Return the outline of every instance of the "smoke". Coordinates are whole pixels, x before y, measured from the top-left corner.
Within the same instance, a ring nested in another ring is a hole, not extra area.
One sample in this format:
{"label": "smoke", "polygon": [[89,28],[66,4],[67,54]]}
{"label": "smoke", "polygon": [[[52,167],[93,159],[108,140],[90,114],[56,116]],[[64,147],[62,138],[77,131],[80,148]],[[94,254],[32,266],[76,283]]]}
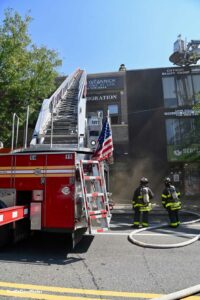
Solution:
{"label": "smoke", "polygon": [[134,191],[140,183],[140,177],[147,177],[149,181],[149,186],[152,190],[155,196],[154,195],[153,203],[156,203],[157,205],[161,204],[161,194],[164,187],[163,183],[163,179],[166,175],[167,170],[165,168],[162,161],[158,161],[149,157],[146,157],[131,161],[127,164],[126,169],[119,165],[115,162],[115,171],[114,169],[111,175],[110,182],[111,191],[113,195],[112,197],[114,202],[120,204],[132,204],[132,199]]}

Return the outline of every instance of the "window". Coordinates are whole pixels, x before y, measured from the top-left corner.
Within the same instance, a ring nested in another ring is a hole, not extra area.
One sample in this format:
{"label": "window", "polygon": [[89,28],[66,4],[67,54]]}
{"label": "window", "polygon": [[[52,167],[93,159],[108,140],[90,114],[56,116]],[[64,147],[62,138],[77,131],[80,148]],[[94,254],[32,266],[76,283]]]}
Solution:
{"label": "window", "polygon": [[193,118],[187,118],[183,119],[168,119],[167,118],[166,123],[167,145],[176,145],[189,146],[189,145],[198,143],[199,145],[198,138],[199,140],[198,133],[198,120]]}
{"label": "window", "polygon": [[172,108],[177,107],[177,103],[176,92],[175,82],[174,77],[166,77],[162,79],[163,88],[164,100],[164,106],[167,108]]}
{"label": "window", "polygon": [[196,103],[200,102],[200,75],[194,75],[192,76],[194,91],[194,99]]}
{"label": "window", "polygon": [[165,108],[175,108],[185,106],[191,106],[196,102],[200,102],[200,75],[196,74],[195,75],[191,75],[177,74],[177,75],[165,77],[162,78],[163,91],[164,99],[164,104]]}
{"label": "window", "polygon": [[118,124],[119,122],[118,107],[118,105],[116,104],[110,104],[109,106],[108,104],[108,109],[111,120],[111,124]]}
{"label": "window", "polygon": [[114,115],[118,114],[118,105],[116,104],[112,104],[114,105],[108,105],[108,108],[110,115]]}
{"label": "window", "polygon": [[178,102],[178,106],[191,105],[194,103],[193,97],[193,93],[192,80],[191,75],[177,75],[176,78],[177,96]]}
{"label": "window", "polygon": [[200,170],[198,165],[196,164],[192,164],[194,165],[188,166],[185,169],[185,176],[184,180],[185,184],[185,194],[189,196],[190,195],[200,194]]}
{"label": "window", "polygon": [[89,132],[90,136],[94,136],[98,137],[100,133],[99,131],[93,131],[95,130],[91,131],[90,130],[90,134]]}
{"label": "window", "polygon": [[180,138],[180,133],[179,120],[177,119],[167,119],[166,122],[166,126],[167,140],[167,144],[170,145],[175,145],[179,144]]}

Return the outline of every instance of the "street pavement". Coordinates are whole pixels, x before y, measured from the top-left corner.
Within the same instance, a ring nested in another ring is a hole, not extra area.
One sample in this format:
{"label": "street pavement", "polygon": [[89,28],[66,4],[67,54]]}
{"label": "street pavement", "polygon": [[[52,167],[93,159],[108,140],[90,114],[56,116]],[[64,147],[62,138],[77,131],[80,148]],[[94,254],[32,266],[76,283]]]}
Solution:
{"label": "street pavement", "polygon": [[[200,280],[199,266],[200,262],[199,241],[185,247],[170,249],[156,249],[141,247],[131,243],[127,237],[132,231],[133,212],[130,205],[115,205],[112,214],[110,228],[107,232],[93,236],[86,234],[77,246],[72,251],[68,248],[64,237],[53,235],[36,235],[15,245],[6,246],[0,250],[0,271],[1,275],[0,288],[0,299],[10,300],[19,299],[51,299],[59,300],[108,299],[112,300],[127,299],[150,299],[162,294],[167,294],[199,284]],[[189,225],[182,225],[178,228],[149,229],[136,235],[139,240],[148,243],[178,243],[191,238],[200,233],[200,222]],[[150,216],[150,225],[162,224],[168,221],[167,213],[162,207],[154,206]],[[180,215],[182,221],[198,219],[194,214],[182,211]],[[193,206],[193,213],[197,209]],[[200,296],[193,299],[200,300]],[[180,236],[184,232],[186,236]]]}

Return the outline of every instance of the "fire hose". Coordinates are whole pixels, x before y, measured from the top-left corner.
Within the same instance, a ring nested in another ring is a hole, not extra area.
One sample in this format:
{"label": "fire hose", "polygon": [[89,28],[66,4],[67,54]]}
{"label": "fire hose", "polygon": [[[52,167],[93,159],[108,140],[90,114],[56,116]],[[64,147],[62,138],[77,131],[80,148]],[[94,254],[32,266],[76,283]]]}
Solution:
{"label": "fire hose", "polygon": [[[128,237],[128,240],[134,244],[143,247],[150,248],[159,249],[176,248],[186,246],[191,244],[200,239],[200,234],[198,234],[194,237],[191,239],[180,243],[170,244],[155,244],[147,243],[139,241],[135,238],[133,236],[148,229],[148,230],[162,228],[167,227],[170,225],[166,223],[164,223],[160,225],[157,225],[145,228],[138,229],[131,232]],[[181,222],[182,225],[184,225],[196,223],[200,221],[200,214],[194,212],[183,210],[181,211],[184,212],[194,215],[198,217],[198,219],[191,221],[185,222]],[[179,236],[186,237],[188,237],[188,235],[183,233],[180,233]]]}
{"label": "fire hose", "polygon": [[196,285],[191,287],[172,293],[168,294],[169,295],[164,295],[157,298],[153,298],[152,300],[172,300],[181,299],[189,296],[192,295],[196,294],[200,292],[200,285]]}
{"label": "fire hose", "polygon": [[[200,239],[200,234],[197,235],[193,238],[187,241],[181,243],[171,244],[156,244],[146,243],[136,240],[138,239],[133,238],[133,235],[135,235],[140,232],[144,231],[148,229],[155,229],[159,228],[168,227],[169,225],[165,223],[164,224],[152,226],[151,227],[139,229],[132,231],[128,237],[129,241],[139,246],[149,248],[159,249],[176,248],[186,246],[193,243],[199,239]],[[166,295],[161,296],[157,298],[153,298],[152,300],[176,300],[180,299],[196,294],[200,292],[200,284],[195,286],[194,286]],[[198,217],[198,219],[191,221],[185,222],[181,222],[182,225],[184,225],[196,223],[200,221],[200,214],[194,212],[183,210],[181,211],[194,215]],[[179,236],[183,236],[185,237],[188,235],[184,234],[179,234]]]}

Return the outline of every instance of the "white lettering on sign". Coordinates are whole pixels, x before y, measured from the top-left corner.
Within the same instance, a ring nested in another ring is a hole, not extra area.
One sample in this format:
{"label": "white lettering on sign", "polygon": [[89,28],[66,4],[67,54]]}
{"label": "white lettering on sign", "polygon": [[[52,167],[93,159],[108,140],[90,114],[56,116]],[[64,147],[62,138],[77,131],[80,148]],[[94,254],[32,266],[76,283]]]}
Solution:
{"label": "white lettering on sign", "polygon": [[108,100],[118,100],[118,98],[119,100],[118,95],[114,94],[116,95],[112,94],[114,95],[98,95],[88,96],[87,99],[89,101],[101,101],[105,100],[103,101]]}
{"label": "white lettering on sign", "polygon": [[0,222],[3,222],[4,218],[4,216],[2,215],[0,215]]}
{"label": "white lettering on sign", "polygon": [[198,148],[184,148],[181,150],[174,150],[174,155],[176,156],[180,156],[184,154],[190,154],[195,153],[200,154],[200,149]]}
{"label": "white lettering on sign", "polygon": [[182,117],[189,116],[195,116],[200,115],[200,110],[184,109],[186,110],[177,110],[169,112],[164,112],[164,115],[167,116],[179,116],[177,117],[184,116]]}
{"label": "white lettering on sign", "polygon": [[163,73],[162,71],[162,76],[167,76],[179,74],[182,75],[180,74],[185,74],[185,75],[189,74],[198,73],[200,72],[200,68],[198,67],[192,67],[194,68],[190,69],[187,70],[183,68],[174,68],[170,69],[172,68],[166,69]]}
{"label": "white lettering on sign", "polygon": [[94,89],[104,89],[110,87],[112,87],[116,85],[116,80],[115,78],[111,78],[109,79],[97,79],[89,80],[89,88]]}

